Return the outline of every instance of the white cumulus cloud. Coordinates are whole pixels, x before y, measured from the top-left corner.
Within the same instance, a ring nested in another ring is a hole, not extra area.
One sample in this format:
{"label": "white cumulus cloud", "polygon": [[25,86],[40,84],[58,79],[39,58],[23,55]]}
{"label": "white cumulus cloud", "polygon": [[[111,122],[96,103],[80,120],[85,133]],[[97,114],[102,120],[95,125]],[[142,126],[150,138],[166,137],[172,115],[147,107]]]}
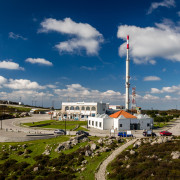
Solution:
{"label": "white cumulus cloud", "polygon": [[143,99],[148,100],[154,100],[161,99],[157,96],[154,96],[150,94],[146,94],[143,98]]}
{"label": "white cumulus cloud", "polygon": [[115,101],[117,100],[124,99],[124,97],[120,92],[112,91],[114,90],[109,90],[102,92],[101,92],[98,90],[94,90],[81,86],[83,85],[77,84],[70,84],[72,85],[67,85],[65,89],[56,89],[54,90],[55,94],[56,94],[62,98],[63,97],[70,97],[71,99],[76,98],[80,101],[80,100],[93,101],[91,100],[99,101],[104,100],[109,101],[110,99]]}
{"label": "white cumulus cloud", "polygon": [[28,58],[24,61],[27,62],[28,62],[32,64],[39,64],[43,65],[52,66],[53,64],[49,61],[43,58]]}
{"label": "white cumulus cloud", "polygon": [[165,87],[161,88],[163,89],[151,88],[151,93],[180,93],[180,85],[178,86]]}
{"label": "white cumulus cloud", "polygon": [[156,76],[146,76],[148,77],[144,77],[144,81],[158,81],[162,79]]}
{"label": "white cumulus cloud", "polygon": [[168,8],[177,6],[175,5],[175,1],[173,0],[165,0],[161,2],[153,2],[150,7],[147,13],[147,14],[151,14],[153,10],[154,10],[160,7],[167,7]]}
{"label": "white cumulus cloud", "polygon": [[20,65],[16,63],[11,61],[0,61],[0,68],[4,69],[15,70],[24,70],[24,68],[19,66]]}
{"label": "white cumulus cloud", "polygon": [[7,79],[2,76],[0,76],[0,85],[6,83],[7,81]]}
{"label": "white cumulus cloud", "polygon": [[[156,22],[155,27],[148,27],[140,28],[142,27],[123,25],[119,26],[117,36],[122,39],[126,41],[126,37],[129,33],[130,37],[130,54],[136,64],[142,64],[149,63],[154,64],[156,63],[154,59],[152,61],[152,58],[162,58],[173,61],[177,61],[180,62],[180,25],[176,25],[171,21],[167,19],[166,19],[161,23],[157,23]],[[119,51],[119,55],[121,56],[125,56],[126,54],[126,42],[120,46]]]}
{"label": "white cumulus cloud", "polygon": [[104,42],[103,41],[103,37],[95,28],[90,25],[86,23],[77,23],[70,19],[72,18],[66,18],[63,20],[58,20],[50,18],[48,18],[41,22],[41,29],[37,32],[43,32],[48,33],[46,32],[54,31],[63,34],[71,35],[73,38],[67,41],[61,42],[55,46],[59,51],[59,52],[78,53],[82,50],[86,50],[87,55],[97,55],[100,47],[100,43]]}
{"label": "white cumulus cloud", "polygon": [[12,79],[9,79],[7,83],[3,85],[5,86],[3,87],[6,87],[12,89],[45,89],[45,87],[41,86],[36,82],[33,82],[29,80],[23,79],[14,79],[16,80]]}

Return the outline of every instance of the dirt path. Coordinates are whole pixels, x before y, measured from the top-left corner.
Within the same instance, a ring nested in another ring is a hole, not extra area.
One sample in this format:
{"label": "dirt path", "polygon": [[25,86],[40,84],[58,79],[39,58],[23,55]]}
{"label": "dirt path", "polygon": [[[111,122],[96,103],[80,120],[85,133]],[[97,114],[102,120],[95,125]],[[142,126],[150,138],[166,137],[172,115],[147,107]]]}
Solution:
{"label": "dirt path", "polygon": [[99,170],[98,171],[95,175],[95,179],[98,180],[105,180],[106,178],[106,169],[108,164],[114,159],[115,159],[115,157],[119,154],[125,149],[136,141],[138,139],[134,139],[130,141],[123,145],[117,149],[105,160],[104,160],[100,166]]}

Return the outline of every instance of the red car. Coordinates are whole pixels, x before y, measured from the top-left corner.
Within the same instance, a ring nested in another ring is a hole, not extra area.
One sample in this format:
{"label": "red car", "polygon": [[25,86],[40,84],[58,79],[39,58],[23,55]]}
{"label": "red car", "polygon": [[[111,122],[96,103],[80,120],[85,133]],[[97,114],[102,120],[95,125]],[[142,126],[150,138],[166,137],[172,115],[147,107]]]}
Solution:
{"label": "red car", "polygon": [[171,136],[173,134],[171,132],[165,131],[161,131],[160,134],[162,136]]}

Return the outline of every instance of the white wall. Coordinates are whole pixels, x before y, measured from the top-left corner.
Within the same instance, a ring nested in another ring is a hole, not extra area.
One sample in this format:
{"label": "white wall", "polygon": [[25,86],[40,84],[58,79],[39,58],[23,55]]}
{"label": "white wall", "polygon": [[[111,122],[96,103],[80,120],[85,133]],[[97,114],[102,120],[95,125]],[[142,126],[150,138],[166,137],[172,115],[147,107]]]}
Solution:
{"label": "white wall", "polygon": [[93,117],[89,117],[88,120],[88,127],[92,127],[102,130],[106,130],[111,129],[114,124],[113,119],[114,118],[105,118]]}
{"label": "white wall", "polygon": [[[115,119],[114,124],[115,130],[117,128],[118,131],[123,130],[129,130],[130,128],[130,119],[117,119],[119,118]],[[120,124],[122,124],[122,127],[120,127]]]}
{"label": "white wall", "polygon": [[114,125],[114,121],[113,118],[105,118],[104,120],[103,129],[106,130],[113,129]]}

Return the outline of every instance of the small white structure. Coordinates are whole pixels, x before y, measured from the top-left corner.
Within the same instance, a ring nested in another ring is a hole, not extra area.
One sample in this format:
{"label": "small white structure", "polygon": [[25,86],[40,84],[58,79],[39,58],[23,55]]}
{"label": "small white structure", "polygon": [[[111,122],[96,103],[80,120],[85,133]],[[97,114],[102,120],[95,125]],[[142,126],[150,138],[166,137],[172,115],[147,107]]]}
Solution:
{"label": "small white structure", "polygon": [[90,127],[94,127],[98,129],[104,130],[105,129],[109,129],[113,127],[114,125],[113,118],[110,117],[106,114],[98,114],[94,117],[89,117],[88,120],[88,126]]}
{"label": "small white structure", "polygon": [[121,110],[125,108],[124,106],[120,105],[109,105],[109,109],[116,110]]}
{"label": "small white structure", "polygon": [[121,110],[109,116],[105,115],[98,115],[94,117],[89,117],[88,120],[88,126],[103,130],[112,129],[114,129],[118,131],[125,130],[141,130],[145,129],[148,130],[152,128],[153,123],[153,119],[146,115],[138,114],[136,114],[132,115],[122,110]]}
{"label": "small white structure", "polygon": [[88,119],[89,116],[95,117],[97,113],[98,114],[102,114],[107,112],[106,111],[108,108],[109,104],[100,102],[62,102],[62,106],[61,115],[63,120],[63,118],[70,119],[77,119],[75,120],[84,119]]}

